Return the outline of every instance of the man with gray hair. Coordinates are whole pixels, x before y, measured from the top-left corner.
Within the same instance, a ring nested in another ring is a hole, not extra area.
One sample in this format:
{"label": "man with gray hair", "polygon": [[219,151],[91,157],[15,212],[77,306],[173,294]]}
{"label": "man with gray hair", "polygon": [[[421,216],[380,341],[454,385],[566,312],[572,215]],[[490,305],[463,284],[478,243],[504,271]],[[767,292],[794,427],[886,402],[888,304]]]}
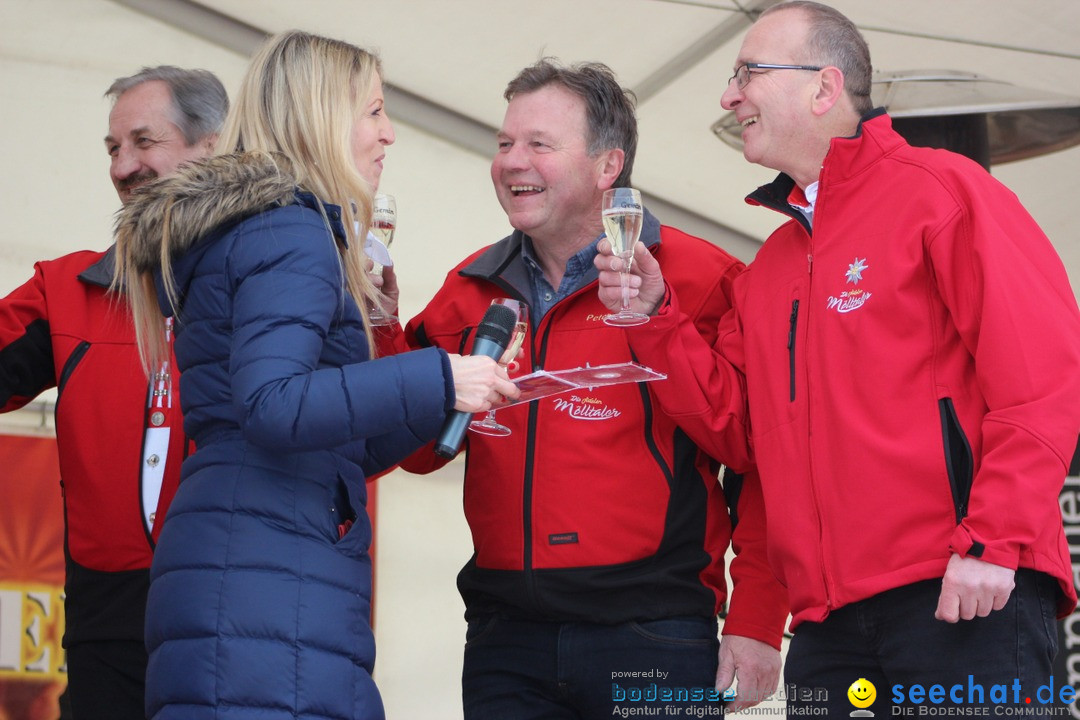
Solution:
{"label": "man with gray hair", "polygon": [[[180,464],[187,451],[178,402],[178,379],[167,362],[148,381],[142,369],[127,305],[108,292],[113,273],[113,247],[105,251],[81,251],[36,264],[34,277],[0,301],[0,413],[18,409],[49,388],[58,387],[56,432],[66,519],[65,647],[67,652],[68,692],[75,720],[142,718],[146,654],[143,643],[143,621],[152,551],[168,506],[179,482]],[[111,159],[110,176],[123,203],[139,186],[211,154],[229,105],[223,84],[210,71],[158,66],[115,81],[105,94],[114,100],[105,145]]]}
{"label": "man with gray hair", "polygon": [[104,140],[111,159],[110,175],[121,199],[126,204],[134,188],[160,176],[170,174],[178,165],[207,156],[212,150],[228,109],[228,100],[223,86],[213,74],[204,70],[186,70],[170,66],[145,68],[135,75],[117,79],[105,94],[114,100],[108,136]]}

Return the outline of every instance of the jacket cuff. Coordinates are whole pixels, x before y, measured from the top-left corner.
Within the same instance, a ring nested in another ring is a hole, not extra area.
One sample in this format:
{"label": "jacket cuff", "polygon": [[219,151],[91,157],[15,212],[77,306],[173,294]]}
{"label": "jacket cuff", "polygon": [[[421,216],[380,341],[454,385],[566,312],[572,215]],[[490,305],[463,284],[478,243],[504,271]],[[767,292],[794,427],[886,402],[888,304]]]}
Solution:
{"label": "jacket cuff", "polygon": [[1000,566],[1016,570],[1019,564],[1019,549],[1015,542],[1005,541],[992,541],[981,537],[975,532],[961,523],[954,531],[950,539],[950,550],[963,558],[971,557]]}
{"label": "jacket cuff", "polygon": [[635,342],[639,343],[646,342],[651,344],[662,343],[666,333],[669,336],[678,330],[680,312],[678,302],[673,290],[665,281],[665,294],[657,306],[655,313],[650,316],[650,321],[639,325],[627,327],[624,331],[630,340],[632,349],[637,350],[634,346]]}
{"label": "jacket cuff", "polygon": [[[724,619],[721,634],[747,637],[765,643],[780,651],[784,625],[788,615],[786,609],[766,606],[758,609],[756,613],[760,617],[750,618],[730,614]],[[771,619],[763,616],[767,614],[772,614]]]}
{"label": "jacket cuff", "polygon": [[785,623],[789,616],[789,603],[786,589],[771,574],[769,578],[744,579],[732,592],[727,616],[724,620],[721,634],[748,637],[767,644],[779,650],[781,646]]}
{"label": "jacket cuff", "polygon": [[446,399],[444,406],[444,412],[448,413],[453,410],[456,402],[456,394],[452,369],[449,359],[448,353],[442,349],[438,349],[439,356],[441,361],[444,383],[444,396]]}
{"label": "jacket cuff", "polygon": [[657,306],[655,313],[653,317],[666,318],[678,318],[679,310],[677,299],[672,288],[669,283],[665,280],[665,292],[663,297]]}

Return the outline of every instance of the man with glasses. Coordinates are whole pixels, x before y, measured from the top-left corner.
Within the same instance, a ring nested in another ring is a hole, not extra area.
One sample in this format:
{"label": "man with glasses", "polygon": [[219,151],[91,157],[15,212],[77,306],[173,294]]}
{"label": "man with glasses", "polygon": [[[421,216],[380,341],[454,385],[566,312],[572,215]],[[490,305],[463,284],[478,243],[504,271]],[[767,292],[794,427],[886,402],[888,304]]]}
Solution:
{"label": "man with glasses", "polygon": [[737,87],[741,90],[751,81],[752,74],[756,74],[771,70],[801,70],[818,72],[824,68],[810,65],[773,64],[769,63],[748,62],[743,64],[737,68],[735,72],[728,82],[729,87],[732,82],[736,83]]}
{"label": "man with glasses", "polygon": [[[1044,703],[1071,700],[1050,677],[1056,646],[1055,614],[1067,614],[1076,602],[1058,498],[1080,428],[1080,317],[1067,275],[1051,244],[1013,194],[973,161],[947,151],[910,147],[870,100],[871,65],[868,47],[853,22],[827,6],[796,0],[767,9],[747,34],[721,103],[742,123],[745,159],[782,173],[746,199],[787,216],[734,285],[733,309],[721,320],[717,344],[708,348],[680,315],[680,296],[648,253],[635,254],[632,307],[655,315],[649,324],[625,331],[639,360],[670,375],[654,389],[662,405],[705,450],[731,464],[752,453],[765,491],[770,565],[789,591],[794,635],[784,667],[791,715],[811,714],[827,706],[830,716],[916,714],[915,707],[1017,705],[1026,713],[1049,712]],[[610,309],[620,305],[619,260],[601,247],[600,297]]]}

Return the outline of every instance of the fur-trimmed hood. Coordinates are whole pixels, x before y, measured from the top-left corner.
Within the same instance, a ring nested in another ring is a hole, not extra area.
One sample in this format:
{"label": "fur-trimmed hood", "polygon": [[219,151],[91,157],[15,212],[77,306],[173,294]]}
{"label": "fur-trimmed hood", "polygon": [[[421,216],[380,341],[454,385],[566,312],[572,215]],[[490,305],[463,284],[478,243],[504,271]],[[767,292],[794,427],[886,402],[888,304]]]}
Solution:
{"label": "fur-trimmed hood", "polygon": [[249,152],[212,157],[180,168],[177,173],[157,180],[135,191],[130,201],[118,212],[114,232],[118,245],[131,247],[131,261],[138,271],[151,271],[160,268],[163,237],[168,234],[172,256],[183,253],[211,231],[272,207],[289,205],[297,192],[291,164],[283,155]]}

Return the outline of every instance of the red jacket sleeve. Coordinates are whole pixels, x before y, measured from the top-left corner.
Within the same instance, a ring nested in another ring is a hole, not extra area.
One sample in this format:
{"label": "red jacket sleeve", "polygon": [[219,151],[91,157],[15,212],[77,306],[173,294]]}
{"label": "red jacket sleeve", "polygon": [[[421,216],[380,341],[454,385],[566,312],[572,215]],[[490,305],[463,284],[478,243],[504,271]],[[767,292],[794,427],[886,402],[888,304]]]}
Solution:
{"label": "red jacket sleeve", "polygon": [[[735,556],[728,569],[733,582],[722,633],[752,638],[779,649],[789,608],[787,592],[772,572],[767,558],[765,506],[759,477],[751,462],[742,408],[744,394],[741,375],[712,346],[724,340],[731,346],[735,316],[732,310],[735,278],[745,269],[741,262],[728,265],[709,297],[688,313],[682,311],[675,291],[670,287],[662,312],[648,324],[627,331],[634,352],[644,364],[668,373],[667,381],[649,384],[662,409],[694,440],[698,447],[733,470],[743,472],[740,477],[729,471],[723,478],[732,520],[731,546]],[[714,413],[715,401],[721,405]]]}
{"label": "red jacket sleeve", "polygon": [[936,287],[972,359],[987,408],[981,419],[981,437],[966,515],[950,539],[952,551],[1015,569],[1026,549],[1039,544],[1036,539],[1061,524],[1056,502],[1075,448],[1080,417],[1080,315],[1066,272],[1051,243],[1009,190],[988,180],[964,198],[967,211],[951,217],[928,240]]}
{"label": "red jacket sleeve", "polygon": [[724,352],[715,349],[703,338],[690,318],[680,310],[677,294],[669,284],[667,294],[658,313],[649,323],[626,330],[633,350],[641,362],[666,374],[667,380],[653,388],[663,409],[707,453],[738,472],[744,472],[752,467],[745,396],[745,379],[724,353],[731,353],[737,358],[741,352],[735,311],[729,309],[719,324],[716,347]]}
{"label": "red jacket sleeve", "polygon": [[[768,563],[766,538],[767,526],[763,495],[757,471],[751,470],[742,475],[738,500],[733,510],[733,528],[731,544],[734,555],[729,567],[733,585],[730,595],[728,613],[723,626],[722,634],[750,637],[780,649],[784,625],[789,612],[789,603],[786,589],[774,575]],[[729,474],[724,483],[733,481]]]}
{"label": "red jacket sleeve", "polygon": [[33,277],[0,301],[0,412],[7,412],[23,406],[43,391],[55,386],[57,382],[51,339],[45,288],[44,267],[38,262]]}

